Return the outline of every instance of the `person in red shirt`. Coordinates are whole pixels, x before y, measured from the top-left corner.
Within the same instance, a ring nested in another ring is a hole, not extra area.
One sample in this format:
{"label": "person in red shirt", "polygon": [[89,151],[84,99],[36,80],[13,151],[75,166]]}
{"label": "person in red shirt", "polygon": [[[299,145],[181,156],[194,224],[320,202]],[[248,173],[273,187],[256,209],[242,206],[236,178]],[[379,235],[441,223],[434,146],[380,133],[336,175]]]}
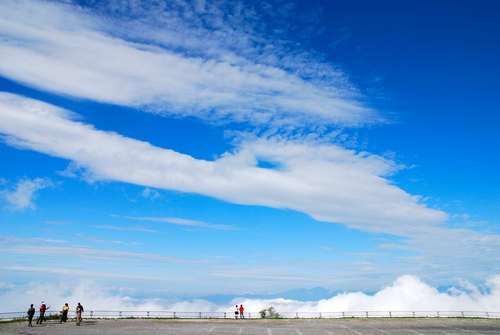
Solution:
{"label": "person in red shirt", "polygon": [[42,324],[44,320],[45,321],[46,321],[45,317],[45,313],[48,308],[42,300],[40,307],[39,308],[39,316],[37,320],[36,324]]}
{"label": "person in red shirt", "polygon": [[241,319],[245,318],[244,317],[244,309],[243,305],[240,305],[239,310],[239,314]]}

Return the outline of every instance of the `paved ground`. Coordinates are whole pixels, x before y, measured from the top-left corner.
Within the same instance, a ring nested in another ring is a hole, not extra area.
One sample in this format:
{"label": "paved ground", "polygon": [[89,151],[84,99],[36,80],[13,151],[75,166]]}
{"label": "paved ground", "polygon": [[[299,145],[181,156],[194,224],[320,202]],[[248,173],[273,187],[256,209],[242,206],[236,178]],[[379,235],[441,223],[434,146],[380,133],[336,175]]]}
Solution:
{"label": "paved ground", "polygon": [[500,320],[472,319],[370,319],[275,320],[157,320],[85,320],[79,328],[73,322],[62,325],[52,322],[32,328],[28,328],[25,323],[14,322],[0,324],[0,335],[34,334],[55,335],[91,335],[98,334],[121,335],[259,335],[403,335],[407,334],[418,335],[469,334],[467,335],[500,334]]}

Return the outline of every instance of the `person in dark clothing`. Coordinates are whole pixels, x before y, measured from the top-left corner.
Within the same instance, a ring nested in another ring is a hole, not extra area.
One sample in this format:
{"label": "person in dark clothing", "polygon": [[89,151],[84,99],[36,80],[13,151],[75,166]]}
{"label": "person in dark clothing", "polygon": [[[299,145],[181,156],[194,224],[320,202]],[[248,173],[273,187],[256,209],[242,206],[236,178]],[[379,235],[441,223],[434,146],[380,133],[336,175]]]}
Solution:
{"label": "person in dark clothing", "polygon": [[45,317],[45,313],[48,308],[43,301],[42,302],[39,308],[39,316],[36,323],[38,324],[42,324],[44,320],[45,321],[46,321]]}
{"label": "person in dark clothing", "polygon": [[82,319],[82,313],[84,312],[84,308],[83,307],[79,302],[76,308],[76,325],[79,326],[80,326]]}
{"label": "person in dark clothing", "polygon": [[238,305],[236,305],[235,308],[235,313],[234,311],[235,317],[235,319],[238,319],[239,312]]}
{"label": "person in dark clothing", "polygon": [[33,327],[32,325],[32,321],[35,314],[35,309],[32,303],[30,306],[30,307],[27,312],[28,320],[28,325],[29,327]]}

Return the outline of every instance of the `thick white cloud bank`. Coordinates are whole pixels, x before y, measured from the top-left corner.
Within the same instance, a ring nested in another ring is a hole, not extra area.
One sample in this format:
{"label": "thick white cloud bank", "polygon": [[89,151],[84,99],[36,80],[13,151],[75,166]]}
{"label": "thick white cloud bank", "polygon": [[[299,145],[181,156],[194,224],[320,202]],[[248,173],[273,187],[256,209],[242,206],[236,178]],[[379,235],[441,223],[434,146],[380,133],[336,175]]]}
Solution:
{"label": "thick white cloud bank", "polygon": [[378,311],[485,311],[496,312],[500,311],[500,276],[491,277],[485,284],[483,291],[468,283],[466,288],[452,288],[445,292],[441,292],[414,276],[405,275],[398,278],[390,285],[373,294],[368,294],[361,292],[347,292],[339,294],[327,299],[316,301],[299,301],[284,299],[235,299],[226,305],[219,305],[203,300],[197,300],[174,302],[163,301],[159,299],[147,299],[143,300],[131,298],[119,290],[107,291],[94,282],[80,282],[74,285],[47,283],[34,283],[21,286],[5,285],[0,288],[0,312],[23,311],[31,303],[39,303],[42,299],[55,308],[59,308],[63,303],[68,302],[74,305],[78,302],[82,302],[88,310],[157,311],[200,312],[231,312],[235,304],[243,304],[248,312],[257,312],[265,308],[272,306],[281,313]]}
{"label": "thick white cloud bank", "polygon": [[265,300],[250,300],[243,302],[257,310],[273,305],[278,311],[287,312],[325,312],[348,311],[460,311],[464,310],[471,311],[500,311],[500,276],[493,277],[486,283],[489,289],[488,293],[483,293],[475,287],[469,285],[468,290],[452,289],[447,292],[440,292],[435,288],[422,281],[416,276],[406,275],[398,278],[395,282],[372,295],[361,292],[353,292],[340,294],[328,299],[309,302],[302,302],[283,299]]}
{"label": "thick white cloud bank", "polygon": [[[119,34],[120,25],[95,17],[74,6],[43,1],[19,0],[8,0],[0,2],[0,75],[47,91],[115,104],[145,107],[156,112],[195,116],[213,120],[229,119],[235,121],[247,121],[257,125],[288,124],[298,125],[311,123],[355,125],[373,121],[376,117],[374,112],[357,101],[355,90],[343,80],[320,80],[320,83],[302,78],[296,71],[289,71],[271,64],[264,64],[241,56],[219,44],[227,35],[211,40],[215,33],[207,30],[201,37],[199,31],[177,24],[173,27],[172,21],[182,22],[175,12],[163,11],[168,18],[167,29],[149,31],[148,27],[122,28],[124,34]],[[122,38],[127,30],[139,32],[143,35],[130,41]],[[331,77],[337,70],[319,71],[314,76],[321,78]],[[277,55],[271,55],[278,58],[277,63],[287,63]],[[241,35],[240,40],[246,40],[249,36]],[[311,67],[315,68],[316,64],[303,64]],[[169,43],[158,43],[158,38]],[[187,22],[195,22],[191,16]],[[272,45],[272,41],[261,43]]]}
{"label": "thick white cloud bank", "polygon": [[[319,220],[344,224],[365,230],[399,234],[423,231],[444,221],[447,216],[444,212],[426,207],[418,198],[407,193],[393,184],[385,178],[397,169],[396,164],[379,156],[351,151],[332,144],[320,144],[303,141],[283,141],[271,139],[259,139],[245,142],[234,152],[229,152],[214,161],[196,159],[190,156],[110,132],[100,131],[91,126],[73,119],[71,113],[51,105],[7,93],[0,93],[0,133],[6,136],[7,143],[73,161],[78,166],[84,168],[97,179],[127,182],[145,186],[189,192],[210,196],[234,203],[292,209],[306,213]],[[266,160],[279,165],[276,169],[258,168],[258,160]]]}

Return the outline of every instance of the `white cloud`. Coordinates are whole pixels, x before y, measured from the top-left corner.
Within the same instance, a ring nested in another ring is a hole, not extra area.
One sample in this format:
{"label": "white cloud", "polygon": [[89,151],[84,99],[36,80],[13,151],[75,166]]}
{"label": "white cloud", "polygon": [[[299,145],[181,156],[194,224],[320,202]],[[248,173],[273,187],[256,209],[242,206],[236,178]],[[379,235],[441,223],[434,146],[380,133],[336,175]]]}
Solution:
{"label": "white cloud", "polygon": [[[444,279],[454,277],[479,278],[498,268],[500,236],[444,226],[447,214],[421,204],[419,197],[410,195],[390,182],[389,177],[399,169],[398,165],[379,156],[347,150],[335,145],[299,140],[262,139],[244,140],[234,152],[229,152],[212,161],[196,159],[190,156],[109,132],[101,131],[74,119],[72,114],[53,106],[10,94],[0,93],[0,132],[9,144],[68,159],[94,179],[126,182],[147,187],[195,193],[217,198],[233,203],[291,209],[306,213],[318,220],[342,224],[365,231],[388,233],[404,237],[400,244],[406,251],[397,259],[397,265],[375,264],[368,267],[373,274],[374,267],[386,273],[398,273],[403,270],[422,275],[433,272],[436,278]],[[116,225],[96,225],[100,229],[153,233],[157,231],[149,227]],[[140,217],[144,221],[166,222],[186,225],[196,223],[177,218]],[[270,162],[274,168],[258,168],[260,161]],[[362,267],[357,273],[366,273]]]}
{"label": "white cloud", "polygon": [[[35,282],[26,285],[18,286],[0,293],[0,312],[11,312],[14,310],[23,311],[32,303],[37,304],[41,301],[45,301],[51,308],[56,310],[65,303],[67,302],[74,306],[80,301],[88,312],[90,309],[101,310],[129,310],[138,308],[146,310],[156,310],[161,309],[160,305],[153,302],[147,302],[139,303],[133,299],[126,296],[114,295],[105,289],[100,285],[92,281],[79,280],[72,280],[69,286],[68,281],[64,281],[56,283],[50,282],[45,283]],[[86,277],[86,271],[76,271],[73,275],[82,276]],[[113,279],[123,279],[118,276],[114,276]],[[59,269],[46,269],[56,271]],[[138,280],[142,276],[137,276]]]}
{"label": "white cloud", "polygon": [[112,245],[133,246],[138,246],[143,244],[138,242],[133,241],[113,240],[100,238],[100,237],[91,236],[83,234],[77,234],[78,237],[85,241],[102,244],[108,245]]}
{"label": "white cloud", "polygon": [[400,277],[391,285],[380,290],[372,295],[361,292],[348,292],[337,295],[331,298],[318,301],[305,302],[282,299],[258,300],[251,299],[240,301],[252,310],[260,310],[273,305],[280,312],[324,312],[347,311],[461,311],[495,311],[500,310],[500,276],[492,277],[486,284],[489,290],[485,292],[478,290],[469,291],[457,288],[449,292],[440,292],[435,288],[425,283],[415,276],[406,275]]}
{"label": "white cloud", "polygon": [[16,265],[12,266],[0,266],[0,270],[10,272],[22,272],[39,273],[56,275],[61,276],[68,276],[82,278],[94,278],[122,280],[158,281],[168,281],[168,278],[156,276],[146,275],[122,274],[114,272],[103,272],[84,270],[78,267],[69,268],[63,267],[47,267],[37,266]]}
{"label": "white cloud", "polygon": [[[67,241],[50,239],[38,237],[25,237],[7,236],[5,237],[0,237],[0,253],[12,255],[16,254],[23,255],[50,256],[69,256],[73,258],[104,260],[119,260],[123,262],[130,261],[138,261],[158,263],[193,264],[207,263],[205,259],[197,259],[181,258],[173,256],[168,256],[156,253],[126,251],[122,250],[95,248],[91,247],[70,245]],[[113,241],[102,240],[98,241],[108,243]]]}
{"label": "white cloud", "polygon": [[257,312],[262,309],[272,306],[279,312],[284,313],[307,312],[378,311],[500,311],[500,276],[491,277],[485,284],[487,290],[481,290],[469,284],[464,288],[454,288],[445,292],[441,292],[414,276],[406,275],[398,278],[390,285],[381,289],[372,295],[361,292],[347,292],[336,295],[330,298],[317,301],[299,301],[282,298],[276,299],[235,299],[227,304],[219,305],[203,300],[194,300],[174,302],[157,299],[135,299],[116,290],[112,291],[94,282],[78,280],[74,285],[67,286],[63,281],[59,284],[49,283],[33,283],[25,285],[8,286],[4,291],[0,291],[0,301],[5,303],[0,304],[0,311],[24,310],[26,305],[43,300],[56,307],[68,301],[73,305],[80,300],[88,310],[120,310],[153,311],[164,310],[190,312],[208,311],[231,312],[236,304],[242,303],[246,308],[247,312]]}
{"label": "white cloud", "polygon": [[[175,2],[182,10],[168,10],[136,15],[156,25],[147,25],[139,21],[120,22],[94,16],[79,7],[49,2],[7,0],[0,3],[0,75],[52,92],[105,102],[140,107],[153,112],[195,116],[213,120],[248,121],[258,126],[337,125],[356,125],[378,119],[374,112],[362,104],[357,92],[341,72],[308,56],[286,55],[289,49],[251,32],[253,14],[244,8],[239,15],[226,15],[210,3],[198,2],[194,9],[181,0]],[[197,193],[239,204],[258,205],[302,211],[319,220],[344,224],[361,230],[389,233],[407,237],[401,244],[384,246],[419,253],[402,256],[404,268],[421,273],[433,272],[437,276],[463,275],[466,271],[477,276],[492,270],[498,263],[499,236],[442,227],[448,216],[444,212],[427,207],[419,197],[409,194],[391,182],[390,177],[399,167],[393,162],[376,155],[348,150],[336,145],[314,143],[301,136],[294,141],[271,138],[243,140],[234,152],[228,152],[214,160],[199,160],[187,155],[110,132],[100,131],[74,118],[71,113],[46,104],[0,92],[0,132],[9,144],[71,160],[65,175],[82,175],[88,180],[107,180],[127,182],[146,187],[142,196],[156,198],[155,188]],[[20,182],[14,189],[3,194],[14,208],[33,208],[37,191],[51,185],[38,178]],[[203,227],[204,222],[178,218],[141,217],[145,221]],[[100,229],[155,233],[151,228],[99,225]],[[269,162],[276,168],[258,168],[261,161]],[[228,277],[240,273],[227,271],[216,274]]]}
{"label": "white cloud", "polygon": [[492,233],[486,233],[465,229],[452,229],[444,227],[431,227],[426,230],[428,231],[413,235],[404,242],[403,246],[410,248],[416,254],[403,256],[398,261],[400,270],[406,269],[415,273],[432,273],[434,279],[439,280],[446,278],[472,278],[476,280],[486,277],[489,273],[499,273],[500,255],[500,235]]}
{"label": "white cloud", "polygon": [[165,223],[182,226],[197,228],[201,228],[221,230],[232,230],[236,229],[234,226],[221,224],[214,224],[201,221],[197,220],[183,218],[173,217],[142,217],[126,216],[122,217],[130,220],[156,222]]}
{"label": "white cloud", "polygon": [[52,186],[53,184],[49,179],[45,178],[35,178],[33,179],[23,179],[18,182],[12,190],[6,190],[2,192],[4,198],[9,205],[11,207],[16,210],[22,210],[30,208],[33,209],[36,207],[34,201],[37,195],[38,191]]}
{"label": "white cloud", "polygon": [[0,290],[2,290],[11,289],[15,287],[15,285],[5,282],[0,282]]}
{"label": "white cloud", "polygon": [[42,222],[44,223],[44,224],[57,226],[66,225],[70,224],[70,223],[66,221],[52,220],[46,220]]}
{"label": "white cloud", "polygon": [[161,196],[159,192],[153,189],[149,188],[143,188],[145,189],[141,192],[141,196],[144,198],[152,200],[156,200],[157,199]]}
{"label": "white cloud", "polygon": [[[395,163],[378,156],[347,150],[335,145],[311,143],[304,141],[287,142],[275,139],[261,139],[243,142],[237,151],[228,153],[213,161],[202,160],[171,150],[158,147],[111,132],[99,131],[91,126],[71,119],[71,113],[50,105],[3,92],[0,96],[0,132],[6,136],[6,143],[70,160],[92,173],[96,178],[125,182],[150,187],[196,193],[221,199],[234,203],[292,209],[306,213],[319,220],[343,224],[364,230],[400,234],[423,231],[444,221],[447,217],[445,213],[427,207],[419,202],[418,198],[407,193],[385,178],[398,169]],[[272,161],[278,165],[277,169],[259,168],[258,160]]]}
{"label": "white cloud", "polygon": [[65,240],[48,238],[38,237],[27,237],[5,236],[1,236],[0,239],[0,245],[4,244],[9,245],[18,244],[16,243],[25,242],[41,243],[54,244],[64,244],[68,242]]}
{"label": "white cloud", "polygon": [[[347,124],[352,125],[373,121],[376,117],[374,112],[357,101],[356,92],[338,70],[317,64],[298,64],[278,54],[265,55],[258,63],[253,56],[267,53],[253,46],[254,40],[246,44],[239,54],[232,45],[223,45],[230,35],[200,29],[185,22],[178,12],[168,12],[162,19],[163,28],[158,31],[146,26],[122,27],[118,22],[97,18],[75,6],[30,0],[9,0],[1,2],[0,9],[0,75],[52,92],[115,104],[147,107],[150,111],[183,115],[192,115],[213,120],[248,121],[257,125]],[[299,69],[308,67],[317,72],[301,76]],[[239,42],[252,38],[243,32],[237,34]],[[295,64],[293,71],[274,64]],[[135,30],[142,36],[128,36],[133,42],[124,38]],[[273,45],[272,41],[261,40],[259,44],[263,46]],[[214,12],[216,6],[211,6],[211,13],[220,18],[225,16]],[[194,22],[192,16],[186,21]],[[269,58],[277,59],[270,63]]]}
{"label": "white cloud", "polygon": [[157,233],[158,231],[147,227],[137,226],[130,227],[126,226],[106,225],[95,225],[92,227],[99,229],[109,230],[116,231],[135,232],[150,233]]}
{"label": "white cloud", "polygon": [[103,249],[85,247],[55,246],[21,244],[19,245],[14,245],[0,246],[0,252],[8,254],[41,255],[58,255],[85,258],[89,258],[105,260],[121,260],[125,259],[132,260],[150,261],[168,263],[191,264],[196,264],[203,263],[205,260],[193,260],[161,255],[160,254],[133,252],[127,251]]}

